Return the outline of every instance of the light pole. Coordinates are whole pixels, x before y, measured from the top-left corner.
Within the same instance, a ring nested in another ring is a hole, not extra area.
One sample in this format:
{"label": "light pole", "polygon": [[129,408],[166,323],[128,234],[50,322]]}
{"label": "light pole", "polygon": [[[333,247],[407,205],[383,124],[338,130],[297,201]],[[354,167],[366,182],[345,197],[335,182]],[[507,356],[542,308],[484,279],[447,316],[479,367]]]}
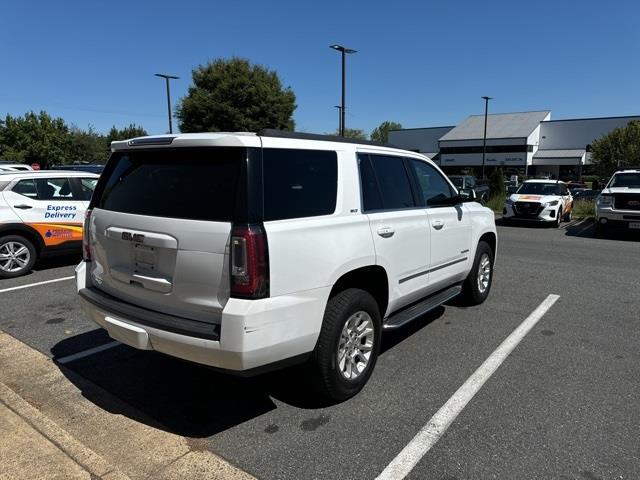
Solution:
{"label": "light pole", "polygon": [[346,72],[346,54],[352,54],[357,52],[356,50],[347,48],[341,45],[335,44],[329,47],[333,49],[341,52],[342,76],[342,86],[341,105],[340,109],[341,119],[339,127],[340,131],[340,136],[344,137],[345,127],[345,113],[346,109],[345,102]]}
{"label": "light pole", "polygon": [[486,145],[487,122],[488,110],[488,103],[493,97],[484,96],[482,97],[485,101],[485,105],[484,126],[483,145],[482,162],[482,170],[481,174],[483,180],[486,179],[485,174],[485,167]]}
{"label": "light pole", "polygon": [[342,131],[342,108],[340,105],[336,105],[335,108],[338,109],[339,119],[339,124],[338,133],[340,134]]}
{"label": "light pole", "polygon": [[170,92],[169,79],[178,79],[180,77],[163,74],[156,73],[155,76],[159,77],[164,78],[166,82],[167,104],[168,111],[169,127],[169,133],[172,133],[172,120],[171,111]]}

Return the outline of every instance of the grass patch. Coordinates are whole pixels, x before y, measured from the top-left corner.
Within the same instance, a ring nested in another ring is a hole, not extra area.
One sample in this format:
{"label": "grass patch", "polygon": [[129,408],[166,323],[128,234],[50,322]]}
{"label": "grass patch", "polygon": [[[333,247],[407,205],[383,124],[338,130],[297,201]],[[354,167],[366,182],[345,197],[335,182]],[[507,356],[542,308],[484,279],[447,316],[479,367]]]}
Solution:
{"label": "grass patch", "polygon": [[595,200],[578,200],[574,202],[572,213],[572,217],[575,219],[582,219],[592,217],[595,215]]}
{"label": "grass patch", "polygon": [[492,210],[496,213],[500,213],[500,215],[503,211],[504,204],[506,199],[506,196],[502,196],[498,195],[499,196],[494,196],[490,198],[487,202],[486,206]]}

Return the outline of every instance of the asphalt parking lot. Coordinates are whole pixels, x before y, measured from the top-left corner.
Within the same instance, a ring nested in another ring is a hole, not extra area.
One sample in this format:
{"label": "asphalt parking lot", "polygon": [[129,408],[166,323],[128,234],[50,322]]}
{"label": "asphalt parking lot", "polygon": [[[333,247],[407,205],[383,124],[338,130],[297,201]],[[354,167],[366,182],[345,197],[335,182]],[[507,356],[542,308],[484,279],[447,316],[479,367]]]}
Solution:
{"label": "asphalt parking lot", "polygon": [[[153,426],[190,438],[202,448],[212,450],[260,479],[344,478],[375,479],[497,347],[552,293],[560,297],[454,420],[440,440],[420,459],[406,479],[456,479],[489,478],[640,479],[640,443],[638,439],[640,384],[640,288],[640,237],[630,236],[596,239],[589,224],[576,224],[560,229],[499,225],[499,252],[491,296],[481,307],[462,308],[454,302],[436,310],[402,330],[385,335],[382,354],[368,386],[356,397],[339,405],[325,406],[300,386],[303,373],[299,368],[246,380],[230,377],[151,352],[141,352],[116,343],[86,319],[77,304],[72,277],[77,257],[41,263],[30,276],[0,282],[0,329],[56,360],[62,372],[74,372],[135,408],[120,412],[142,422],[153,420]],[[92,402],[107,409],[109,401],[92,391],[85,392]],[[57,279],[52,283],[21,287]]]}

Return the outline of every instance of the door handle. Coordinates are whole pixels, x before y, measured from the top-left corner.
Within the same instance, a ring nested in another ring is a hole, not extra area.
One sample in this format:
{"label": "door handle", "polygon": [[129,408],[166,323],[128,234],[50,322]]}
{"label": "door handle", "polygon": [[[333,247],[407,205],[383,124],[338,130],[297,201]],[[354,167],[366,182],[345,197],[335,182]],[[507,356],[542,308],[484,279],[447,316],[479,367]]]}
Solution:
{"label": "door handle", "polygon": [[21,209],[29,209],[33,208],[32,206],[24,204],[19,204],[21,205],[14,205],[14,208]]}
{"label": "door handle", "polygon": [[444,224],[444,222],[440,220],[434,220],[432,223],[433,228],[437,230],[441,230],[443,228]]}
{"label": "door handle", "polygon": [[379,227],[377,231],[378,235],[384,238],[388,238],[393,236],[395,232],[395,230],[391,227]]}

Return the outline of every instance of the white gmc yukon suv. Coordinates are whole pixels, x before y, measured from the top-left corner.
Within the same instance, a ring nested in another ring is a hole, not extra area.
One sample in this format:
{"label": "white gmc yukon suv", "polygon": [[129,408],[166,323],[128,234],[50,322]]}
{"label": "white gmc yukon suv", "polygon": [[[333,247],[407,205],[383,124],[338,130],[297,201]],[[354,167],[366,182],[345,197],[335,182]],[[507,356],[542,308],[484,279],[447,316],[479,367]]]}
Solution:
{"label": "white gmc yukon suv", "polygon": [[238,373],[251,374],[305,360],[313,383],[328,398],[341,401],[357,393],[370,377],[378,355],[383,330],[398,328],[462,293],[468,304],[481,304],[490,292],[497,241],[493,212],[474,201],[473,192],[459,192],[428,158],[412,152],[316,135],[264,131],[260,133],[211,133],[148,137],[112,143],[112,153],[87,211],[84,233],[84,260],[77,268],[77,290],[86,313],[115,339],[138,349],[154,350],[190,361]]}

